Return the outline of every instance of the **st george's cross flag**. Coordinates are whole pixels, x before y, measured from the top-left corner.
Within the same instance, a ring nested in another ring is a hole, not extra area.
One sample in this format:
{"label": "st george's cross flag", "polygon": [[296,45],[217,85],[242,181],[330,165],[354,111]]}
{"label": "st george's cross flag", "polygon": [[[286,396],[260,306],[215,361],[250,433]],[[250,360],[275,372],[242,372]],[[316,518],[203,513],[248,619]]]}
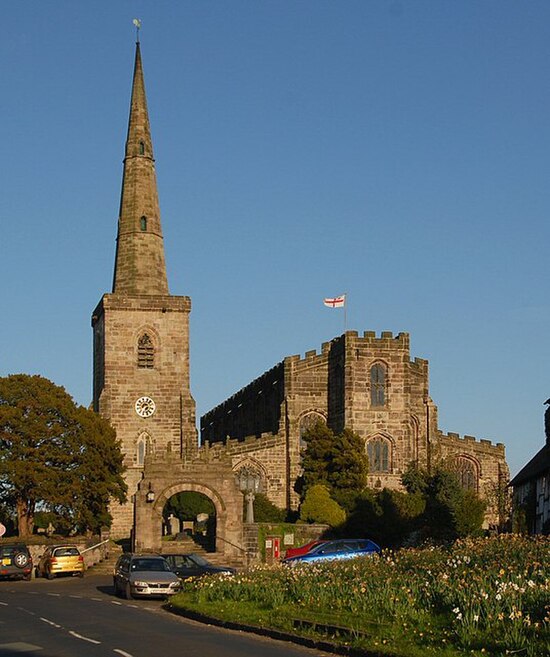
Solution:
{"label": "st george's cross flag", "polygon": [[346,295],[344,294],[337,297],[331,298],[324,298],[324,305],[328,307],[334,308],[345,307]]}

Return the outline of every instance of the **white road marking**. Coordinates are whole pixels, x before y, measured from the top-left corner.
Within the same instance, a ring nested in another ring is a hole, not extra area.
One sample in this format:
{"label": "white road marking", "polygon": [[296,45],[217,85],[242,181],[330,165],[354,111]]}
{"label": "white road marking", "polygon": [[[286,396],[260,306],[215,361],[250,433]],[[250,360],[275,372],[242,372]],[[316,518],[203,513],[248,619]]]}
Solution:
{"label": "white road marking", "polygon": [[122,604],[121,602],[112,600],[111,602],[112,604],[121,606]]}
{"label": "white road marking", "polygon": [[62,626],[54,622],[43,617],[40,617],[40,620],[56,628],[61,629],[62,629]]}
{"label": "white road marking", "polygon": [[90,598],[91,600],[98,601],[103,601],[103,599],[101,598],[95,597]]}
{"label": "white road marking", "polygon": [[68,597],[72,598],[77,599],[82,599],[82,596],[78,595],[71,595]]}
{"label": "white road marking", "polygon": [[0,602],[0,605],[3,606],[8,606],[8,603]]}
{"label": "white road marking", "polygon": [[61,594],[57,593],[47,593],[48,596],[57,597],[61,597]]}
{"label": "white road marking", "polygon": [[27,643],[21,642],[15,642],[13,643],[6,643],[4,644],[0,643],[0,651],[7,651],[5,654],[22,653],[27,654],[31,652],[35,652],[43,650],[43,647]]}
{"label": "white road marking", "polygon": [[101,642],[79,634],[73,631],[69,631],[69,634],[76,638],[98,645],[102,643]]}
{"label": "white road marking", "polygon": [[133,657],[131,654],[124,651],[120,649],[114,649],[114,652],[119,654],[123,657]]}

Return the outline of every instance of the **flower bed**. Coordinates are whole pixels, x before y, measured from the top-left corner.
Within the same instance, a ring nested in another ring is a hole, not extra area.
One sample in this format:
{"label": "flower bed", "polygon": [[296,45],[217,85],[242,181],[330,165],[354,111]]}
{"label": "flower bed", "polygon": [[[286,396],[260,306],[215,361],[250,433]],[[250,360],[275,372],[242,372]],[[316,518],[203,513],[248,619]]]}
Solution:
{"label": "flower bed", "polygon": [[429,652],[443,656],[463,653],[493,655],[517,654],[532,657],[550,654],[550,539],[508,535],[494,538],[459,541],[449,548],[408,549],[397,552],[383,552],[381,557],[292,567],[279,566],[258,568],[248,573],[185,582],[183,593],[171,600],[174,606],[200,612],[223,619],[282,630],[326,637],[328,628],[338,627],[342,630],[334,633],[333,640],[377,652],[411,657]]}

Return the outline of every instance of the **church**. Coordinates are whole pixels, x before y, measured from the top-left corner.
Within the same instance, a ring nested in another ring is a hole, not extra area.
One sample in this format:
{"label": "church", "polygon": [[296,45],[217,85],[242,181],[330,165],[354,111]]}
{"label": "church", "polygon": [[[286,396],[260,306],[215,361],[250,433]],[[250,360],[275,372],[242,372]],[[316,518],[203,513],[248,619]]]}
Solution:
{"label": "church", "polygon": [[439,430],[437,408],[429,394],[428,361],[418,358],[411,360],[408,333],[398,334],[348,331],[302,357],[292,354],[202,417],[199,444],[189,370],[189,322],[191,298],[169,294],[155,168],[139,40],[136,47],[128,131],[126,140],[112,292],[104,294],[92,315],[93,341],[93,408],[112,423],[122,447],[128,490],[128,503],[112,505],[112,537],[134,536],[134,548],[157,548],[161,541],[163,508],[171,496],[183,491],[197,491],[209,498],[217,511],[217,549],[241,545],[243,538],[242,493],[238,483],[240,473],[254,473],[258,488],[278,507],[293,509],[299,504],[294,485],[299,474],[304,430],[320,419],[337,432],[347,427],[361,435],[369,458],[369,486],[400,488],[400,476],[411,461],[429,469],[441,459],[456,465],[463,485],[487,497],[491,489],[509,480],[504,445]]}

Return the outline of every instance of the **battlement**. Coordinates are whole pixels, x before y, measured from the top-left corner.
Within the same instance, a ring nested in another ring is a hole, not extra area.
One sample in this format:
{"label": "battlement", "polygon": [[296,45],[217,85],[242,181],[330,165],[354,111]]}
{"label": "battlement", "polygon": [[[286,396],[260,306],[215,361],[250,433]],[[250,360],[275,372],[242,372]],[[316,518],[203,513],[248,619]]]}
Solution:
{"label": "battlement", "polygon": [[439,437],[444,440],[452,441],[457,446],[475,443],[476,445],[483,446],[491,451],[498,452],[504,454],[505,448],[504,443],[494,443],[490,440],[486,439],[477,439],[476,437],[469,435],[460,436],[458,433],[452,432],[444,433],[439,431]]}
{"label": "battlement", "polygon": [[[321,350],[319,351],[315,349],[306,351],[304,356],[296,355],[289,356],[284,359],[284,364],[294,365],[301,363],[309,363],[318,357],[328,355],[333,348],[337,346],[342,346],[350,340],[357,341],[361,344],[365,344],[373,348],[386,348],[395,346],[399,349],[404,349],[408,351],[410,342],[409,332],[401,332],[394,336],[393,332],[389,331],[382,331],[378,338],[374,331],[365,331],[361,337],[358,331],[350,330],[341,335],[334,338],[331,341],[322,343]],[[427,363],[427,361],[420,359],[415,359],[421,363]]]}
{"label": "battlement", "polygon": [[278,443],[282,442],[283,438],[270,432],[266,432],[259,435],[251,435],[241,439],[226,437],[225,441],[211,443],[207,441],[198,449],[198,458],[202,460],[220,460],[226,455],[271,447]]}
{"label": "battlement", "polygon": [[284,373],[284,363],[287,359],[281,361],[232,395],[220,404],[212,408],[205,416],[222,412],[230,413],[241,406],[240,400],[243,398],[248,398],[251,393],[258,395],[269,393],[272,387],[283,381]]}

